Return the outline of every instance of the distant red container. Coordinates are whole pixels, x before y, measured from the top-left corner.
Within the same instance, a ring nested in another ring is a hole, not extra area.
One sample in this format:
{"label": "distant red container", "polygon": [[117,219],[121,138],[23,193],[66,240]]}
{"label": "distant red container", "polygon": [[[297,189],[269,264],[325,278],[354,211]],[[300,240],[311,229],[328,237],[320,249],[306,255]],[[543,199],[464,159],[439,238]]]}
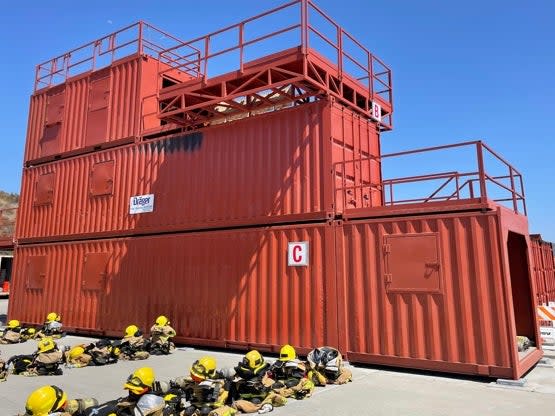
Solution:
{"label": "distant red container", "polygon": [[538,305],[547,304],[550,302],[555,302],[555,263],[553,247],[552,243],[544,241],[538,233],[530,236],[532,252],[533,266],[533,278],[534,276],[537,292],[537,299]]}
{"label": "distant red container", "polygon": [[[332,102],[318,102],[206,128],[190,134],[120,147],[24,169],[22,191],[16,238],[21,242],[56,241],[63,239],[122,236],[135,234],[327,219],[349,208],[382,206],[379,135],[375,124]],[[152,212],[131,215],[131,198],[142,195],[153,195],[154,203]],[[352,183],[365,184],[349,193],[335,192],[341,186]]]}
{"label": "distant red container", "polygon": [[[162,126],[157,116],[157,103],[158,61],[148,56],[132,56],[115,62],[106,68],[76,76],[59,85],[37,91],[31,98],[25,154],[24,159],[27,166],[61,157],[68,154],[73,154],[134,141],[140,134],[168,129],[168,125]],[[183,74],[184,79],[191,78]]]}
{"label": "distant red container", "polygon": [[[488,212],[426,215],[290,226],[212,231],[120,239],[20,246],[16,250],[15,277],[9,316],[27,322],[40,323],[48,310],[61,311],[66,326],[87,332],[120,335],[125,326],[133,322],[146,328],[159,313],[168,314],[176,326],[180,341],[191,344],[275,350],[286,341],[296,345],[303,354],[314,346],[326,344],[337,346],[346,353],[349,361],[518,379],[542,357],[542,351],[534,347],[519,356],[515,336],[524,335],[538,342],[534,302],[535,290],[529,266],[526,218],[503,208]],[[307,251],[288,251],[288,243],[308,242]],[[309,266],[291,266],[288,262],[301,262],[306,258]]]}

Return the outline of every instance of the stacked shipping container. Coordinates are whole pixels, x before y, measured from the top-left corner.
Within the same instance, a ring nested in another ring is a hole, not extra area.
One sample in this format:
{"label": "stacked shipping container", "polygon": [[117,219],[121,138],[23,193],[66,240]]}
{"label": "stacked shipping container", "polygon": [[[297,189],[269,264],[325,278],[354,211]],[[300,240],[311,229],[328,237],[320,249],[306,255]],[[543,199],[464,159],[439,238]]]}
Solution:
{"label": "stacked shipping container", "polygon": [[[294,344],[303,352],[322,344],[338,346],[352,361],[517,378],[538,360],[542,352],[534,349],[519,357],[514,339],[518,334],[537,339],[533,310],[534,285],[530,283],[526,218],[489,201],[484,194],[468,203],[448,200],[431,211],[421,204],[402,208],[384,207],[379,131],[391,127],[380,122],[380,107],[374,83],[381,78],[368,67],[368,86],[342,84],[341,64],[326,74],[306,57],[319,55],[308,47],[299,65],[271,68],[279,60],[276,54],[256,61],[257,67],[268,66],[267,76],[235,83],[246,97],[242,102],[232,94],[219,107],[245,108],[246,102],[272,107],[280,96],[281,108],[266,112],[261,106],[248,117],[223,124],[199,122],[212,114],[219,123],[221,116],[213,106],[202,109],[198,93],[194,107],[187,107],[187,91],[172,101],[166,98],[159,110],[172,109],[173,113],[157,119],[158,103],[143,104],[168,82],[168,71],[173,73],[170,91],[198,88],[199,78],[187,83],[190,72],[176,70],[171,63],[140,54],[36,93],[32,98],[17,236],[16,278],[9,314],[23,321],[39,323],[48,310],[58,310],[72,330],[116,336],[131,321],[145,328],[158,313],[168,314],[176,325],[180,341],[201,345],[275,350],[286,341]],[[210,94],[221,95],[242,72],[232,72]],[[274,78],[278,83],[269,96],[259,96]],[[149,208],[136,213],[132,204],[141,198]],[[289,78],[293,68],[305,68],[304,77]],[[258,85],[258,92],[243,92],[241,85]],[[302,45],[310,28],[303,18]],[[312,2],[298,0],[303,14]],[[328,90],[314,89],[314,82],[327,86]],[[202,83],[211,81],[202,73]],[[367,94],[362,100],[358,88]]]}
{"label": "stacked shipping container", "polygon": [[530,236],[533,262],[533,271],[537,294],[537,305],[546,305],[555,302],[555,256],[552,243],[543,240],[540,234],[535,234]]}

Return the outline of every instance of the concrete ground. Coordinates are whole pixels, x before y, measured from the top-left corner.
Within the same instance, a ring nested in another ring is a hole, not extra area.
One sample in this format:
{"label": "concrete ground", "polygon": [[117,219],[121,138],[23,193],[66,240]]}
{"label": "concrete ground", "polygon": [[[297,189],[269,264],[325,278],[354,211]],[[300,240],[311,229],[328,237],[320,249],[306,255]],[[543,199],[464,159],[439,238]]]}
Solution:
{"label": "concrete ground", "polygon": [[[537,366],[526,377],[525,387],[502,387],[489,380],[388,369],[377,369],[357,365],[352,368],[355,382],[342,386],[331,386],[317,389],[312,398],[301,401],[292,400],[283,408],[275,409],[274,415],[316,415],[320,416],[343,415],[432,416],[447,415],[451,416],[502,415],[507,416],[529,414],[548,415],[555,414],[555,369]],[[64,375],[32,378],[10,375],[7,381],[0,384],[0,415],[14,415],[24,412],[24,403],[29,393],[44,384],[56,384],[67,392],[70,398],[94,397],[103,402],[124,395],[123,384],[128,375],[141,366],[153,366],[159,381],[186,375],[193,360],[210,353],[217,359],[219,367],[234,366],[240,360],[241,354],[185,348],[169,356],[153,357],[141,362],[120,362],[111,366],[74,369],[64,369]],[[23,344],[0,346],[1,355],[5,360],[15,354],[31,353],[36,347],[36,342],[28,342]],[[90,338],[68,336],[58,343],[64,345],[73,345],[83,342],[90,342]],[[0,300],[0,316],[5,313],[7,300]]]}

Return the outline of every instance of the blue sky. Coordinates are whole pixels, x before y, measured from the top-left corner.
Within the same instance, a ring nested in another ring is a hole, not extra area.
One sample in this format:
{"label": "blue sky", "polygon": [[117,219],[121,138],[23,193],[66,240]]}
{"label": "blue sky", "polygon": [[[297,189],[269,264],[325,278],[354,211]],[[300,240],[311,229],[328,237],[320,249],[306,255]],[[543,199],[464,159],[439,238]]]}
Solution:
{"label": "blue sky", "polygon": [[[359,0],[316,0],[319,6],[393,69],[395,111],[394,130],[383,135],[382,148],[385,153],[470,140],[482,139],[523,174],[531,233],[541,233],[548,241],[555,241],[554,200],[554,179],[555,149],[553,127],[555,108],[555,1],[473,1],[458,2],[425,0],[375,2]],[[0,31],[3,40],[0,114],[3,118],[0,129],[0,190],[19,192],[29,100],[33,85],[34,69],[36,64],[141,19],[185,40],[213,31],[283,3],[275,0],[257,1],[246,0],[193,2],[109,1],[98,0],[94,2],[57,1],[45,2],[23,1],[12,3],[2,11]],[[416,164],[391,165],[385,172],[389,177],[460,169],[461,156],[442,155]]]}

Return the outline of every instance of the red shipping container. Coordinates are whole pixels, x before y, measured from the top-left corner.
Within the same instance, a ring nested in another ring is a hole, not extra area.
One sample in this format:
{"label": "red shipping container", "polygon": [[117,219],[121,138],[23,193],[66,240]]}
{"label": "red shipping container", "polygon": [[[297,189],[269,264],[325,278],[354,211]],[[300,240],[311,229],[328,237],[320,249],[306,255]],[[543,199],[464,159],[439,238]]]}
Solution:
{"label": "red shipping container", "polygon": [[[65,156],[134,141],[139,135],[167,130],[176,127],[167,124],[163,126],[157,116],[157,107],[158,61],[152,57],[134,55],[117,61],[105,68],[76,76],[59,85],[37,91],[31,98],[26,144],[24,159],[27,166]],[[191,79],[188,75],[180,74],[182,80]]]}
{"label": "red shipping container", "polygon": [[[338,346],[352,362],[357,362],[518,379],[540,359],[542,352],[535,347],[518,354],[516,336],[525,335],[539,343],[534,306],[535,289],[529,266],[526,218],[503,208],[488,212],[440,214],[264,228],[239,229],[79,242],[19,246],[16,251],[15,276],[9,315],[25,322],[40,323],[47,311],[61,311],[65,325],[87,332],[120,335],[126,324],[137,323],[144,328],[160,313],[168,314],[175,324],[181,342],[201,345],[277,350],[286,341],[305,353],[312,347],[325,344]],[[307,252],[288,250],[288,243],[308,242]],[[308,266],[289,266],[289,261],[302,263],[308,252]]]}
{"label": "red shipping container", "polygon": [[[18,242],[56,241],[63,239],[121,236],[147,233],[326,219],[350,208],[382,206],[379,135],[375,124],[330,101],[319,102],[206,128],[196,132],[171,138],[159,139],[97,152],[24,169],[17,233]],[[143,196],[154,202],[151,213],[131,214],[132,197]],[[347,184],[363,184],[349,194],[346,201],[336,189]]]}
{"label": "red shipping container", "polygon": [[546,305],[550,302],[555,302],[555,263],[553,247],[552,243],[544,241],[539,234],[530,235],[533,266],[533,276],[535,281],[537,292],[537,301],[538,305]]}
{"label": "red shipping container", "polygon": [[481,213],[431,215],[406,218],[382,218],[345,222],[342,235],[338,235],[337,250],[345,254],[338,258],[338,298],[347,300],[339,312],[339,320],[346,323],[339,337],[350,361],[517,379],[533,366],[543,354],[537,347],[518,354],[516,343],[516,335],[528,336],[539,348],[539,338],[534,305],[535,288],[530,269],[528,227],[526,218],[500,206],[496,211]]}
{"label": "red shipping container", "polygon": [[[276,348],[288,342],[305,349],[313,345],[336,343],[337,328],[326,323],[336,315],[329,315],[328,300],[325,295],[327,287],[334,284],[333,251],[333,227],[322,224],[270,229],[245,229],[194,233],[46,245],[20,246],[16,249],[14,294],[10,300],[10,315],[27,322],[40,323],[48,311],[55,310],[61,313],[64,325],[88,332],[120,336],[127,325],[134,323],[145,329],[149,329],[157,315],[164,314],[170,318],[181,342],[217,346],[255,346],[259,348]],[[286,260],[288,242],[311,241],[310,257],[313,267],[288,267]]]}

